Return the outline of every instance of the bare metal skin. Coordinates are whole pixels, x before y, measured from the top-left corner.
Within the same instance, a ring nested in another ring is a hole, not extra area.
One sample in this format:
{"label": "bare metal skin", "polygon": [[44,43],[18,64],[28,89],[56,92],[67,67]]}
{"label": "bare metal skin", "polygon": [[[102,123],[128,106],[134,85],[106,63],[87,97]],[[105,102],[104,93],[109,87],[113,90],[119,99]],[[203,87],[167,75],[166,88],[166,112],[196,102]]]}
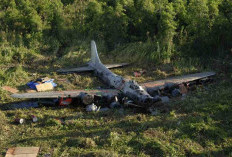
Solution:
{"label": "bare metal skin", "polygon": [[139,104],[146,104],[151,102],[155,99],[152,97],[151,97],[143,87],[138,85],[138,83],[133,80],[129,80],[122,78],[124,77],[119,76],[112,72],[102,64],[99,58],[97,51],[96,45],[94,41],[91,41],[91,60],[88,64],[90,67],[94,69],[95,74],[107,84],[112,87],[119,90],[130,99]]}

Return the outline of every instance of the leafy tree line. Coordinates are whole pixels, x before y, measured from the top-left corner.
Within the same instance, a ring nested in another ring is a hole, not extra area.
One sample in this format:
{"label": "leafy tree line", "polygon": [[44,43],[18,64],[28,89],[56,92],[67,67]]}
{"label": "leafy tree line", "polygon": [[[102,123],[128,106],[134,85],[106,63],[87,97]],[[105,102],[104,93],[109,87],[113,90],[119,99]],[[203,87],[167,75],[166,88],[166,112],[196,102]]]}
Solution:
{"label": "leafy tree line", "polygon": [[84,39],[86,38],[98,40],[103,40],[109,50],[113,50],[117,45],[122,45],[126,43],[142,41],[143,42],[152,42],[154,49],[146,54],[150,57],[156,59],[157,53],[159,53],[159,59],[169,59],[180,52],[184,55],[199,55],[203,54],[208,55],[228,52],[232,47],[232,0],[40,0],[36,1],[26,0],[0,0],[0,41],[1,45],[6,44],[17,47],[23,46],[29,49],[41,50],[46,49],[60,49],[57,53],[62,56],[62,49],[69,46],[78,38]]}

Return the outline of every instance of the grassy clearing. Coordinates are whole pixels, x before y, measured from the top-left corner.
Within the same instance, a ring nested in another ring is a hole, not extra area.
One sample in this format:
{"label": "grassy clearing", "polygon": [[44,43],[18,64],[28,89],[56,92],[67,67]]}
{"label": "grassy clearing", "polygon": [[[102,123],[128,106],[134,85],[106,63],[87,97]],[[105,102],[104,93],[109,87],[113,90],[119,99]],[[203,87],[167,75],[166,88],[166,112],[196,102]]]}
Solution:
{"label": "grassy clearing", "polygon": [[[65,108],[61,109],[55,108],[44,108],[25,110],[0,111],[1,120],[1,154],[3,155],[7,148],[11,146],[41,146],[42,150],[40,155],[51,153],[55,156],[74,156],[78,155],[109,156],[186,156],[206,155],[223,156],[231,155],[232,144],[231,113],[231,103],[230,94],[232,91],[232,85],[227,83],[220,83],[220,85],[215,87],[214,85],[210,86],[206,89],[200,88],[189,96],[183,101],[177,100],[170,105],[172,109],[171,113],[160,114],[156,116],[135,112],[131,109],[121,110],[114,110],[102,113],[86,113],[83,108]],[[25,124],[21,125],[16,125],[11,122],[17,117],[21,117],[27,120]],[[28,116],[32,114],[40,118],[38,123],[31,123]],[[63,125],[54,118],[66,117],[66,125]]]}
{"label": "grassy clearing", "polygon": [[[230,71],[225,74],[219,72],[218,81],[213,84],[206,87],[198,87],[197,90],[189,94],[185,100],[176,100],[169,105],[171,111],[167,113],[161,113],[156,116],[152,116],[132,109],[118,110],[113,110],[106,112],[90,113],[86,113],[83,107],[57,108],[52,108],[44,107],[36,109],[0,110],[0,155],[4,156],[7,148],[15,146],[41,146],[40,157],[50,153],[54,156],[232,156],[232,118],[231,113],[232,109],[231,105],[232,101],[231,97],[232,87]],[[58,84],[57,90],[92,88],[104,85],[91,74],[75,75],[77,74],[59,75],[53,71],[74,62],[78,65],[89,59],[85,55],[80,55],[78,49],[73,48],[71,52],[59,59],[48,56],[39,56],[29,65],[24,63],[20,63],[13,67],[6,67],[9,65],[1,65],[2,70],[0,74],[1,79],[0,86],[9,85],[23,91],[27,90],[25,83],[38,77],[47,76],[55,79]],[[140,82],[168,77],[169,76],[200,71],[207,68],[200,66],[198,61],[193,60],[191,61],[181,60],[177,62],[166,64],[150,64],[149,68],[145,63],[143,64],[139,63],[122,69],[114,69],[115,73],[134,79]],[[9,97],[10,93],[0,90],[1,103],[16,101]],[[18,117],[25,118],[27,123],[21,125],[17,125],[13,123],[14,119]],[[133,77],[133,71],[146,70],[147,72],[141,77]],[[112,56],[103,56],[103,63],[115,63]],[[37,123],[32,123],[29,118],[30,115],[36,115],[39,120]],[[60,118],[65,118],[65,124],[60,123]],[[117,61],[123,61],[120,57]]]}

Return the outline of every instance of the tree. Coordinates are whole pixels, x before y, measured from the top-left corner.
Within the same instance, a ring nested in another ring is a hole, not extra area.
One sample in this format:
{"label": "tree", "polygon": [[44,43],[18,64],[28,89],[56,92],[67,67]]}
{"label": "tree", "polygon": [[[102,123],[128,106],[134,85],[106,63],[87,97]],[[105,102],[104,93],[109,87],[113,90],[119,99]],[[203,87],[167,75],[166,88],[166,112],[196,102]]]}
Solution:
{"label": "tree", "polygon": [[158,35],[158,40],[160,44],[161,48],[162,56],[163,54],[164,59],[168,59],[169,60],[171,56],[172,51],[174,50],[174,46],[173,39],[175,34],[176,34],[175,30],[177,25],[174,19],[175,19],[175,14],[174,10],[173,5],[172,3],[168,3],[164,5],[162,9],[161,7],[160,13],[160,17],[158,26],[159,30]]}

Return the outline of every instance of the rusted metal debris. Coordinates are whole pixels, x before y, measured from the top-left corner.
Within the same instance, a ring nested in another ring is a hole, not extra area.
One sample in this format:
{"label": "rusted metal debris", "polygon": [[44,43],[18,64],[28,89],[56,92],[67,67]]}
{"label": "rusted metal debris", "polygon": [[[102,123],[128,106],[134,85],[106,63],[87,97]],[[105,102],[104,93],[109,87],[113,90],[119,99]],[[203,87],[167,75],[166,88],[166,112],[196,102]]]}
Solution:
{"label": "rusted metal debris", "polygon": [[9,92],[13,93],[17,93],[20,92],[16,89],[9,86],[3,86],[2,89]]}
{"label": "rusted metal debris", "polygon": [[9,148],[6,153],[5,157],[36,157],[38,155],[40,148],[38,147],[12,147],[14,148]]}

